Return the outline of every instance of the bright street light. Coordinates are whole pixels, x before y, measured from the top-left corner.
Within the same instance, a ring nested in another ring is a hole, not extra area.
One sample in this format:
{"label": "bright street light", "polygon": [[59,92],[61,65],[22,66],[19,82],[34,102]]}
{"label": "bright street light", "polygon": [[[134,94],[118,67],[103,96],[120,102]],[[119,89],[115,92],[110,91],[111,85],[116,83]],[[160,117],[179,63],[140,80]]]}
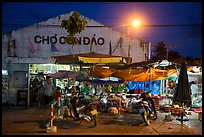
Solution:
{"label": "bright street light", "polygon": [[136,19],[133,23],[133,26],[137,27],[140,26],[140,22],[137,20]]}

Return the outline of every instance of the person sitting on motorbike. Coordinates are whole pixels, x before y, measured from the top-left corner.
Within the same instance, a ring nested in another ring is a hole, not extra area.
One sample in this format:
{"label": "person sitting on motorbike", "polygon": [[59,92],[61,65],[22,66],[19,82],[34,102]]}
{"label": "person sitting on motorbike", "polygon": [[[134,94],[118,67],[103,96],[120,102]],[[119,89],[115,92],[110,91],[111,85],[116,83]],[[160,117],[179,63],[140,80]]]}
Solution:
{"label": "person sitting on motorbike", "polygon": [[78,120],[79,119],[79,115],[76,108],[77,108],[77,104],[78,92],[76,92],[76,91],[72,93],[72,96],[70,102],[71,103],[73,108],[74,114],[76,117],[75,119]]}
{"label": "person sitting on motorbike", "polygon": [[142,101],[147,101],[151,109],[150,113],[151,112],[152,114],[154,111],[154,119],[158,118],[157,117],[157,113],[154,102],[151,96],[151,92],[150,94],[151,91],[147,92],[143,92],[140,97],[141,99],[142,97]]}

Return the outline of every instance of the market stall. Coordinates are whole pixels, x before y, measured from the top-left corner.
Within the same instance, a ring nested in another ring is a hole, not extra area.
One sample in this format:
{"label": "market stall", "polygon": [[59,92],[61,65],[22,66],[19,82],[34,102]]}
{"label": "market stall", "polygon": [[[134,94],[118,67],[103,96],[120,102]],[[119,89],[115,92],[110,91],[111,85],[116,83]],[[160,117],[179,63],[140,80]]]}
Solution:
{"label": "market stall", "polygon": [[68,55],[56,56],[52,56],[52,58],[54,58],[55,63],[62,64],[83,64],[85,63],[90,64],[109,63],[122,63],[122,57],[120,56],[116,56],[107,54],[103,54],[94,52],[90,52],[90,53],[72,54]]}

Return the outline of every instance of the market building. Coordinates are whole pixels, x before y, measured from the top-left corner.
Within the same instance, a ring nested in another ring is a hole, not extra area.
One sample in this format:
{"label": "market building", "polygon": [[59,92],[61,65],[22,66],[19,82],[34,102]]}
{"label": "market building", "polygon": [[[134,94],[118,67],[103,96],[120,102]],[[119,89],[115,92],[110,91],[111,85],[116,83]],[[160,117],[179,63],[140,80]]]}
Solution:
{"label": "market building", "polygon": [[[118,31],[106,26],[86,17],[81,16],[86,20],[88,24],[84,31],[83,31],[75,36],[79,39],[79,44],[74,46],[74,51],[70,43],[65,43],[65,37],[69,34],[67,34],[66,30],[60,27],[61,21],[69,18],[72,12],[65,14],[28,26],[2,35],[2,70],[6,70],[5,78],[1,77],[7,82],[7,87],[4,93],[4,101],[11,105],[16,105],[20,104],[18,99],[23,96],[25,97],[24,100],[25,104],[29,105],[30,99],[30,93],[29,89],[30,85],[30,70],[32,64],[55,64],[51,59],[52,56],[65,55],[75,54],[82,53],[90,53],[90,45],[92,40],[92,52],[104,54],[110,54],[110,47],[112,49],[111,54],[124,57],[123,63],[132,63],[144,61],[150,59],[151,47],[151,42],[145,42],[140,39],[126,34]],[[125,59],[131,58],[131,62]]]}

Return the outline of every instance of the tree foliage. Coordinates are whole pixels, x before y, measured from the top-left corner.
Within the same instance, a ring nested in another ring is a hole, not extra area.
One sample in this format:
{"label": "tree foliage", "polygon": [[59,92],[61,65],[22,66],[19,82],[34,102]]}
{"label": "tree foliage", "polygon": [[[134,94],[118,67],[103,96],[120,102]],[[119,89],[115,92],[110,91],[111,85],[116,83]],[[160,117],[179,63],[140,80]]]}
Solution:
{"label": "tree foliage", "polygon": [[170,50],[169,52],[168,50],[168,60],[169,60],[182,57],[179,52]]}
{"label": "tree foliage", "polygon": [[73,12],[69,19],[63,19],[61,23],[61,27],[65,29],[66,29],[69,34],[66,38],[65,41],[65,42],[70,43],[72,43],[74,45],[78,44],[79,42],[77,38],[74,36],[78,33],[81,33],[85,28],[87,24],[87,21],[85,19],[81,18],[79,13],[77,12]]}
{"label": "tree foliage", "polygon": [[158,43],[155,47],[154,52],[157,54],[155,56],[160,59],[165,59],[167,54],[167,50],[166,45],[164,42],[158,42]]}
{"label": "tree foliage", "polygon": [[189,56],[185,56],[187,57],[181,55],[179,52],[167,49],[169,47],[163,42],[158,42],[156,46],[155,44],[154,47],[155,47],[153,51],[154,51],[154,56],[151,57],[152,62],[153,61],[157,61],[167,59],[167,51],[168,53],[168,60],[170,60],[182,58],[194,63],[198,65],[198,66],[202,66],[202,58],[194,58]]}
{"label": "tree foliage", "polygon": [[[77,12],[72,12],[72,13],[69,19],[63,19],[61,23],[61,27],[65,29],[66,29],[69,34],[65,39],[65,42],[70,43],[72,43],[73,55],[74,58],[74,45],[78,44],[79,42],[77,38],[74,36],[78,33],[81,33],[85,28],[87,24],[87,21],[85,19],[81,18],[79,13]],[[76,87],[74,83],[74,91],[76,91]],[[74,59],[73,60],[73,64],[75,64]],[[75,72],[75,68],[74,66],[74,70]],[[75,81],[74,82],[75,84]]]}
{"label": "tree foliage", "polygon": [[182,57],[177,51],[170,50],[166,49],[169,47],[163,42],[158,42],[156,46],[155,44],[155,50],[154,48],[155,56],[152,56],[152,59],[156,61],[157,60],[167,59],[167,54],[168,56],[168,60],[171,59]]}

